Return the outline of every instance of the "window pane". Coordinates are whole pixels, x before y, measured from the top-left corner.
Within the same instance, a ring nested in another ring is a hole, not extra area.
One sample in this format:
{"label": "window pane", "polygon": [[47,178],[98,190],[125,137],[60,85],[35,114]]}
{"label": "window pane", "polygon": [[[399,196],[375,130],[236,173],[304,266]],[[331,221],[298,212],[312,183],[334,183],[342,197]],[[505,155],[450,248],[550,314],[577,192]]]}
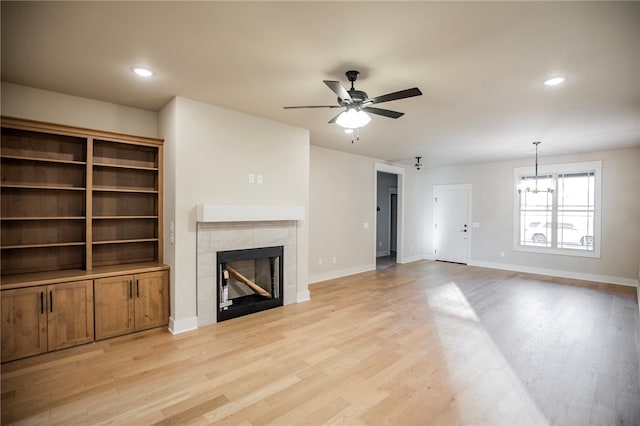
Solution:
{"label": "window pane", "polygon": [[557,232],[558,248],[594,251],[595,199],[595,172],[582,172],[580,173],[567,173],[558,175],[558,215]]}
{"label": "window pane", "polygon": [[553,201],[551,192],[546,192],[547,188],[552,187],[553,181],[552,176],[542,176],[538,177],[537,188],[543,192],[535,192],[536,182],[534,176],[525,176],[521,178],[520,187],[525,189],[520,190],[520,235],[519,244],[524,246],[543,247],[552,247],[553,236],[552,235],[552,213]]}

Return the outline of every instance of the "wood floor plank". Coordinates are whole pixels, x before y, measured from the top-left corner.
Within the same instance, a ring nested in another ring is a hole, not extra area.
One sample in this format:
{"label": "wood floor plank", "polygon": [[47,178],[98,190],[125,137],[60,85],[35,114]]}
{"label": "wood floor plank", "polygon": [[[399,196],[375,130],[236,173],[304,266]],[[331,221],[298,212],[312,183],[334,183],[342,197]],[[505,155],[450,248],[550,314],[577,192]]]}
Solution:
{"label": "wood floor plank", "polygon": [[175,336],[163,330],[153,330],[3,364],[1,368],[1,424],[58,425],[82,424],[234,425],[360,425],[552,424],[563,425],[609,424],[640,424],[640,397],[636,335],[638,324],[638,306],[634,288],[429,261],[419,261],[310,285],[311,300],[242,317]]}

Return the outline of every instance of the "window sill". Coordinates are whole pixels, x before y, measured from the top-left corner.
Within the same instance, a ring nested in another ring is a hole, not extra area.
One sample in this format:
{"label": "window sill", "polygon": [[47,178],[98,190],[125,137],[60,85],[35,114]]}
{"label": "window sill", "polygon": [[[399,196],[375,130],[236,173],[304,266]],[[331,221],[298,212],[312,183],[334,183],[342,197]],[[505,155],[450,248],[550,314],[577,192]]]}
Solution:
{"label": "window sill", "polygon": [[550,255],[557,255],[577,257],[592,258],[601,258],[600,253],[598,247],[593,251],[567,249],[551,248],[524,246],[515,244],[513,248],[513,251],[534,253]]}

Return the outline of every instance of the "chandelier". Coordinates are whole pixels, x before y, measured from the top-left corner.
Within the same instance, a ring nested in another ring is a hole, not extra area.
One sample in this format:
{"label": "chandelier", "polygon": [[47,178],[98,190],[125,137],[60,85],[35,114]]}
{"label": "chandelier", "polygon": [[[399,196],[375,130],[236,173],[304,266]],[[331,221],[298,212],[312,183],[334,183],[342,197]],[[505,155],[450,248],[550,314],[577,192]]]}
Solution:
{"label": "chandelier", "polygon": [[532,142],[535,146],[535,175],[533,178],[529,176],[522,177],[517,187],[518,192],[530,192],[535,194],[540,192],[544,192],[553,193],[554,189],[553,184],[553,180],[547,176],[543,176],[541,180],[546,181],[547,187],[543,189],[539,189],[538,185],[540,178],[538,175],[538,145],[542,142],[538,141]]}

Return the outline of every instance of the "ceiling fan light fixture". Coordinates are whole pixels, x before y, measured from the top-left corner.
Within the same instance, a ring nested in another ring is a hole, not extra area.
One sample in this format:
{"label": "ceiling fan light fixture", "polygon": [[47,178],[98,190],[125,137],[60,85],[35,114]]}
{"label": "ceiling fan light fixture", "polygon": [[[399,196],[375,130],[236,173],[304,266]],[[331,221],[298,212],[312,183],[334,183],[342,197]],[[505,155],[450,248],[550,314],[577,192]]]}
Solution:
{"label": "ceiling fan light fixture", "polygon": [[352,108],[341,113],[336,120],[336,123],[342,127],[350,129],[354,129],[366,126],[370,122],[371,118],[368,114],[361,110],[357,110]]}
{"label": "ceiling fan light fixture", "polygon": [[345,128],[344,131],[346,134],[352,134],[354,131],[354,129],[352,128]]}

